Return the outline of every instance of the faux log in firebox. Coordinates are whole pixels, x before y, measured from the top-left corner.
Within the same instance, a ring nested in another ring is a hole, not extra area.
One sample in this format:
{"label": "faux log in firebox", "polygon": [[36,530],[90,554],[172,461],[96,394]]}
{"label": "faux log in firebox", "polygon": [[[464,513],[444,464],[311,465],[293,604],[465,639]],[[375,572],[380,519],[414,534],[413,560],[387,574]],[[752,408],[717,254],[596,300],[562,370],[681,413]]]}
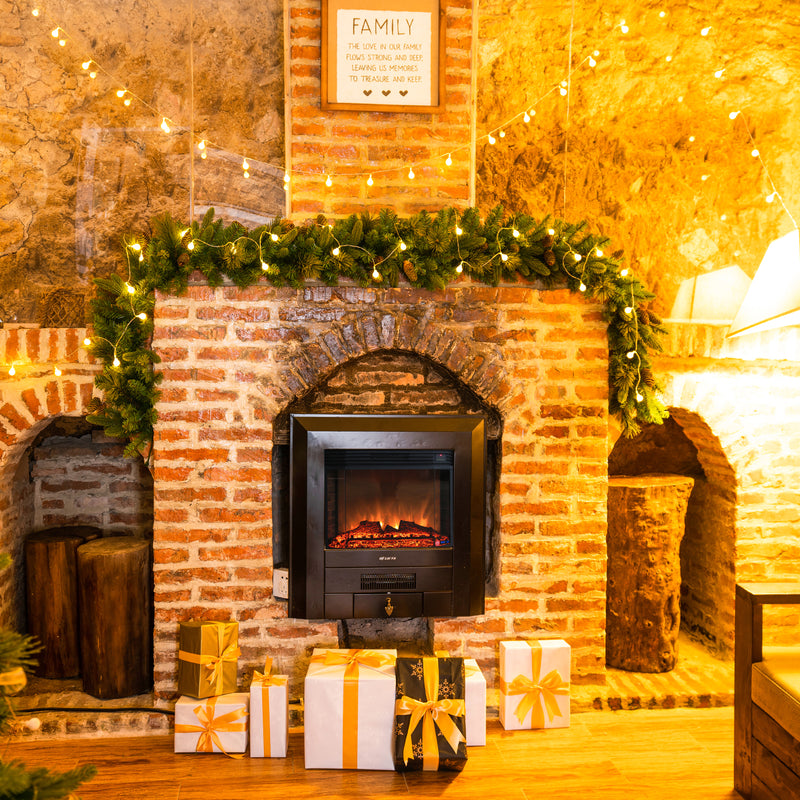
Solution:
{"label": "faux log in firebox", "polygon": [[296,618],[327,619],[476,615],[484,612],[485,428],[483,417],[432,415],[302,415],[292,415],[290,429],[290,516],[289,615]]}

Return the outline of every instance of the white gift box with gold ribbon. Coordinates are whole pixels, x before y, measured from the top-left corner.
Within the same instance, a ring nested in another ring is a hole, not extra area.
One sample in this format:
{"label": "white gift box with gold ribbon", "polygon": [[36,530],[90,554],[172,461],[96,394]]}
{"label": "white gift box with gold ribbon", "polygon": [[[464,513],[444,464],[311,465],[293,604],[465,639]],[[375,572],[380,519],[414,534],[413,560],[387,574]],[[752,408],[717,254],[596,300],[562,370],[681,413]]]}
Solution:
{"label": "white gift box with gold ribbon", "polygon": [[190,753],[194,752],[236,754],[246,753],[248,743],[248,727],[247,723],[249,699],[248,693],[231,693],[202,699],[183,696],[175,703],[175,720],[174,753]]}
{"label": "white gift box with gold ribbon", "polygon": [[570,647],[564,640],[500,641],[500,683],[499,714],[501,723],[506,730],[516,730],[536,728],[569,727]]}
{"label": "white gift box with gold ribbon", "polygon": [[288,748],[288,675],[271,675],[272,659],[268,657],[263,673],[256,671],[250,687],[250,757],[286,757]]}
{"label": "white gift box with gold ribbon", "polygon": [[314,649],[304,685],[304,734],[305,768],[394,770],[393,743],[395,700],[395,672],[396,650]]}
{"label": "white gift box with gold ribbon", "polygon": [[467,658],[464,662],[465,678],[465,700],[466,708],[465,721],[467,746],[486,746],[486,681],[480,670],[476,660]]}

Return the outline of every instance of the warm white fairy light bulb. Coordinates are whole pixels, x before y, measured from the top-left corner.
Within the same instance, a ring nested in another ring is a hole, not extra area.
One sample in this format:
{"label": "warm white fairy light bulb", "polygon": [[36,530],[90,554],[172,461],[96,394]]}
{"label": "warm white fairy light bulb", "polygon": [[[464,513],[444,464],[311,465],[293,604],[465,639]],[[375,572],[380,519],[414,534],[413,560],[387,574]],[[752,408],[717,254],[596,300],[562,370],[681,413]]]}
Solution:
{"label": "warm white fairy light bulb", "polygon": [[280,241],[279,240],[279,236],[276,233],[272,232],[270,236],[271,241],[276,242]]}
{"label": "warm white fairy light bulb", "polygon": [[195,248],[195,244],[194,240],[193,240],[188,243],[187,248],[189,251],[193,251]]}
{"label": "warm white fairy light bulb", "polygon": [[145,321],[147,320],[147,314],[143,312],[142,312],[137,315],[138,320]]}
{"label": "warm white fairy light bulb", "polygon": [[14,376],[16,374],[16,370],[14,365],[12,364],[9,369],[8,372],[8,373],[10,376]]}
{"label": "warm white fairy light bulb", "polygon": [[243,173],[243,177],[246,179],[250,179],[250,175],[249,171],[245,170]]}
{"label": "warm white fairy light bulb", "polygon": [[373,280],[378,281],[381,279],[381,273],[376,269],[378,268],[374,268],[372,274],[372,276]]}
{"label": "warm white fairy light bulb", "polygon": [[62,39],[59,40],[59,46],[64,47],[66,46],[66,40],[62,38]]}
{"label": "warm white fairy light bulb", "polygon": [[51,36],[54,38],[58,38],[59,36],[60,29],[61,28],[57,27],[51,31]]}
{"label": "warm white fairy light bulb", "polygon": [[559,90],[561,96],[563,97],[567,95],[567,87],[563,85],[562,85]]}
{"label": "warm white fairy light bulb", "polygon": [[494,145],[496,142],[496,138],[490,133],[488,136],[488,141],[490,145]]}
{"label": "warm white fairy light bulb", "polygon": [[504,130],[500,130],[499,135],[500,138],[505,138],[506,134]]}
{"label": "warm white fairy light bulb", "polygon": [[581,254],[577,253],[573,253],[573,258],[576,263],[580,261],[581,261],[582,257]]}
{"label": "warm white fairy light bulb", "polygon": [[531,119],[531,116],[528,111],[525,111],[523,116],[523,120],[525,123],[529,123]]}
{"label": "warm white fairy light bulb", "polygon": [[711,30],[710,26],[702,28],[701,31],[701,35],[705,37],[709,34]]}
{"label": "warm white fairy light bulb", "polygon": [[453,162],[452,159],[451,154],[448,154],[446,159],[445,162],[445,163],[447,166],[451,166]]}
{"label": "warm white fairy light bulb", "polygon": [[164,117],[162,121],[160,126],[164,133],[168,134],[172,131],[171,130],[166,118]]}
{"label": "warm white fairy light bulb", "polygon": [[595,251],[597,257],[602,258],[603,254],[603,250],[596,248]]}
{"label": "warm white fairy light bulb", "polygon": [[630,360],[632,360],[633,359],[635,355],[635,351],[629,351],[626,353],[626,357]]}
{"label": "warm white fairy light bulb", "polygon": [[244,158],[241,165],[242,169],[245,171],[249,170],[250,165],[246,158]]}
{"label": "warm white fairy light bulb", "polygon": [[666,12],[663,10],[659,12],[659,18],[663,18],[662,19],[666,17]]}
{"label": "warm white fairy light bulb", "polygon": [[31,12],[34,17],[38,17],[40,13],[40,10],[37,8],[33,8]]}
{"label": "warm white fairy light bulb", "polygon": [[141,251],[141,245],[137,242],[135,242],[131,244],[131,249],[137,252]]}
{"label": "warm white fairy light bulb", "polygon": [[629,273],[629,269],[627,268],[623,268],[620,272],[621,277],[627,277],[627,276]]}
{"label": "warm white fairy light bulb", "polygon": [[58,366],[54,366],[54,374],[57,378],[58,377],[62,375],[62,371],[61,370]]}
{"label": "warm white fairy light bulb", "polygon": [[756,157],[757,157],[760,155],[760,151],[756,148],[754,148],[751,152],[751,156]]}
{"label": "warm white fairy light bulb", "polygon": [[127,107],[131,105],[131,101],[132,102],[130,97],[126,97],[123,102],[123,104]]}
{"label": "warm white fairy light bulb", "polygon": [[519,230],[515,229],[512,229],[512,234],[514,238],[519,238],[520,234]]}
{"label": "warm white fairy light bulb", "polygon": [[125,286],[128,293],[129,294],[134,294],[136,290],[135,289],[131,284],[126,282]]}
{"label": "warm white fairy light bulb", "polygon": [[84,346],[89,346],[92,344],[92,340],[88,336],[84,338],[83,342]]}
{"label": "warm white fairy light bulb", "polygon": [[93,70],[89,72],[89,76],[91,79],[95,79],[97,76],[97,72]]}
{"label": "warm white fairy light bulb", "polygon": [[118,98],[122,98],[126,95],[126,90],[122,89],[116,91],[116,94]]}
{"label": "warm white fairy light bulb", "polygon": [[401,251],[405,251],[407,248],[407,246],[404,241],[401,240],[399,243],[399,248]]}
{"label": "warm white fairy light bulb", "polygon": [[88,70],[93,62],[90,60],[88,60],[81,63],[83,64],[81,65],[83,70]]}
{"label": "warm white fairy light bulb", "polygon": [[333,256],[339,256],[340,252],[341,252],[340,247],[336,247],[331,250]]}
{"label": "warm white fairy light bulb", "polygon": [[373,174],[370,174],[366,182],[368,186],[372,186],[374,185],[374,181],[372,175]]}
{"label": "warm white fairy light bulb", "polygon": [[325,184],[327,187],[331,187],[333,183],[330,175],[328,175],[326,179]]}
{"label": "warm white fairy light bulb", "polygon": [[283,179],[284,184],[289,184],[291,179],[289,173],[285,172]]}
{"label": "warm white fairy light bulb", "polygon": [[767,203],[773,203],[775,199],[777,195],[777,194],[776,190],[765,197]]}
{"label": "warm white fairy light bulb", "polygon": [[550,227],[547,231],[548,235],[553,236],[555,235],[555,230],[551,228]]}
{"label": "warm white fairy light bulb", "polygon": [[726,221],[727,219],[727,214],[724,214],[724,213],[720,216],[720,220],[722,221]]}
{"label": "warm white fairy light bulb", "polygon": [[461,274],[463,273],[464,262],[462,261],[457,265],[455,269],[456,273]]}
{"label": "warm white fairy light bulb", "polygon": [[261,269],[266,272],[267,270],[268,272],[269,267],[268,263],[262,260],[261,263]]}
{"label": "warm white fairy light bulb", "polygon": [[670,63],[673,59],[673,56],[671,55],[667,55],[665,58],[666,62]]}
{"label": "warm white fairy light bulb", "polygon": [[119,367],[121,363],[119,359],[115,356],[112,362],[112,366],[117,367]]}
{"label": "warm white fairy light bulb", "polygon": [[714,74],[716,78],[720,79],[724,76],[725,70],[724,68],[715,71]]}
{"label": "warm white fairy light bulb", "polygon": [[597,63],[596,59],[592,56],[590,56],[588,60],[590,67],[595,67]]}
{"label": "warm white fairy light bulb", "polygon": [[631,315],[633,311],[633,307],[627,305],[624,309],[624,313],[629,316]]}
{"label": "warm white fairy light bulb", "polygon": [[701,181],[706,181],[709,179],[710,175],[706,174],[703,174],[701,177]]}
{"label": "warm white fairy light bulb", "polygon": [[585,292],[587,289],[587,287],[582,281],[579,286],[579,291],[581,292]]}
{"label": "warm white fairy light bulb", "polygon": [[644,398],[642,394],[641,393],[637,391],[636,395],[635,395],[637,403],[638,402],[642,402]]}
{"label": "warm white fairy light bulb", "polygon": [[412,167],[410,167],[409,170],[408,174],[408,178],[413,180],[415,178],[415,174]]}
{"label": "warm white fairy light bulb", "polygon": [[620,29],[623,34],[627,34],[629,32],[629,28],[626,23],[623,19],[620,23]]}
{"label": "warm white fairy light bulb", "polygon": [[691,135],[690,137],[689,135],[688,141],[693,143],[696,139],[697,138],[693,135]]}
{"label": "warm white fairy light bulb", "polygon": [[455,229],[455,233],[458,237],[459,236],[463,234],[463,230],[460,226],[456,225]]}
{"label": "warm white fairy light bulb", "polygon": [[508,255],[505,253],[501,253],[500,256],[502,261],[505,262],[508,260]]}
{"label": "warm white fairy light bulb", "polygon": [[740,111],[736,110],[738,111],[734,111],[729,114],[729,119],[734,120],[739,116]]}
{"label": "warm white fairy light bulb", "polygon": [[197,145],[198,150],[202,151],[206,149],[206,144],[205,140],[200,140]]}

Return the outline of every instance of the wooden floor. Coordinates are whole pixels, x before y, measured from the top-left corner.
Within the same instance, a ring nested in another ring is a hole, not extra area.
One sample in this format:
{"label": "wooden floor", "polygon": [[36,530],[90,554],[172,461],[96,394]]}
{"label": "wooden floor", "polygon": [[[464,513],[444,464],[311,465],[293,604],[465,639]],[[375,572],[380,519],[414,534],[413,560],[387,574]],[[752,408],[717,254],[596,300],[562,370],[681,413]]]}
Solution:
{"label": "wooden floor", "polygon": [[77,792],[83,800],[210,800],[263,800],[267,798],[325,798],[331,800],[359,798],[438,797],[456,800],[557,800],[564,798],[596,800],[733,800],[740,796],[732,790],[733,710],[729,708],[584,713],[574,716],[568,730],[505,732],[497,722],[490,722],[487,747],[469,748],[468,764],[461,774],[304,770],[302,732],[292,732],[288,759],[229,759],[220,755],[173,755],[172,736],[45,741],[32,743],[13,742],[2,750],[2,760],[21,759],[28,765],[64,770],[85,762],[98,766],[98,776]]}

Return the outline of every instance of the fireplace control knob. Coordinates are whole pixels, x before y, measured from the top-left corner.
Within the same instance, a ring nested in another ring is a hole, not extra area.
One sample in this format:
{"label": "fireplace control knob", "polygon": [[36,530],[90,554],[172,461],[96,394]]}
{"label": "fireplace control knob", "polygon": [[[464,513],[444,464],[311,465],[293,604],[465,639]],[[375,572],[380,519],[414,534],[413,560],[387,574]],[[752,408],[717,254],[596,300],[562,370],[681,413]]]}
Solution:
{"label": "fireplace control knob", "polygon": [[387,616],[391,616],[395,607],[392,604],[390,595],[387,595],[386,603],[384,609]]}

